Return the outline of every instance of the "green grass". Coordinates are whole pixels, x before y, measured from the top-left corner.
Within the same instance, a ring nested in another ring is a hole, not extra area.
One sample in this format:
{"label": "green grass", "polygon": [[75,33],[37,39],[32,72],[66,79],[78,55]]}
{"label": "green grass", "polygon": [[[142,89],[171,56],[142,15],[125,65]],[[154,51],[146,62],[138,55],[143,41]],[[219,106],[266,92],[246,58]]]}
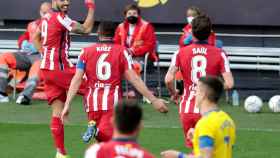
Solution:
{"label": "green grass", "polygon": [[[0,104],[0,158],[33,158],[37,157],[44,158],[52,158],[55,154],[49,128],[50,113],[50,109],[45,102],[34,102],[32,106],[26,107],[19,106],[12,103],[8,104]],[[237,143],[234,149],[234,158],[278,158],[280,154],[280,141],[279,137],[280,129],[280,114],[270,113],[266,106],[260,114],[249,114],[244,111],[242,107],[233,107],[223,103],[222,108],[231,114],[237,125]],[[159,156],[160,151],[170,148],[188,152],[183,143],[183,136],[177,114],[177,107],[171,103],[170,107],[170,114],[158,114],[149,104],[143,104],[144,112],[144,121],[145,127],[140,136],[139,143],[156,155]],[[86,118],[81,103],[81,99],[79,97],[74,101],[70,120],[65,129],[66,146],[72,158],[82,158],[87,145],[83,144],[81,140],[81,133],[85,130]]]}

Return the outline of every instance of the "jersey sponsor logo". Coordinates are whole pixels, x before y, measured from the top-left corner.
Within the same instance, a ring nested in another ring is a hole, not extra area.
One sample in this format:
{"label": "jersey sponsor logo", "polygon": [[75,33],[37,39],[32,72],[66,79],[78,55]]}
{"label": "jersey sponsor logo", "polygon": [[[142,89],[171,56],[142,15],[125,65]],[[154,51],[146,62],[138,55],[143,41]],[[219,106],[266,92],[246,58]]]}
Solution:
{"label": "jersey sponsor logo", "polygon": [[133,1],[137,2],[139,7],[147,8],[154,7],[161,4],[161,5],[165,5],[168,1],[169,0],[135,0]]}
{"label": "jersey sponsor logo", "polygon": [[111,87],[111,84],[104,83],[98,82],[96,83],[95,83],[94,87],[97,88]]}
{"label": "jersey sponsor logo", "polygon": [[115,151],[117,155],[129,156],[130,157],[143,158],[144,156],[144,152],[136,148],[133,148],[132,145],[128,144],[126,145],[119,145],[115,146]]}

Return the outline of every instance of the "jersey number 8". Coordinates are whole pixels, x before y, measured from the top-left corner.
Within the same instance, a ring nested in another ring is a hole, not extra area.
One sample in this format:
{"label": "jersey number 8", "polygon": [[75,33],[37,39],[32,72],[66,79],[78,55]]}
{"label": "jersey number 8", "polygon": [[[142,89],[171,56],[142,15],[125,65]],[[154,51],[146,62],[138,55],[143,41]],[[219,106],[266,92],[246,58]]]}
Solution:
{"label": "jersey number 8", "polygon": [[205,56],[198,55],[198,56],[193,57],[192,60],[192,65],[191,78],[193,83],[197,83],[200,77],[205,76],[206,74],[207,60]]}

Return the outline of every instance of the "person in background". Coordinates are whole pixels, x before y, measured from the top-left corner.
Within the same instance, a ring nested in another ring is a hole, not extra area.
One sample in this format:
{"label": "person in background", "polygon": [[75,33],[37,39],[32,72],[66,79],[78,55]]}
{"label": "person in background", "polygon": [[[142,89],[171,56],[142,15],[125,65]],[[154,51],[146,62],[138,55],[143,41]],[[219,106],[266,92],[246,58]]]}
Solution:
{"label": "person in background", "polygon": [[[191,24],[193,20],[194,19],[199,16],[204,14],[198,7],[192,6],[187,9],[186,14],[187,23],[183,29],[183,33],[180,38],[179,40],[179,44],[180,48],[181,48],[192,43],[193,41],[192,30],[192,26]],[[211,33],[209,37],[208,38],[208,44],[216,46],[216,36],[214,31],[212,30],[211,29]]]}
{"label": "person in background", "polygon": [[193,154],[188,155],[174,150],[168,150],[161,153],[162,158],[232,158],[233,147],[235,143],[236,139],[236,127],[234,122],[230,116],[225,112],[219,109],[218,102],[224,92],[224,84],[218,78],[210,76],[206,76],[199,79],[196,90],[196,106],[200,109],[200,113],[202,117],[198,122],[195,127],[195,128],[190,130],[188,134],[189,138],[192,139],[194,146],[193,150]]}
{"label": "person in background", "polygon": [[[35,89],[39,80],[40,58],[41,55],[32,42],[33,42],[33,38],[34,34],[41,23],[41,19],[45,14],[51,10],[51,3],[47,2],[43,2],[40,7],[40,14],[41,18],[31,22],[28,25],[27,30],[24,34],[19,37],[18,42],[18,46],[20,50],[19,52],[4,53],[0,55],[0,103],[10,102],[8,96],[6,93],[6,89],[8,85],[8,74],[11,69],[14,69],[22,71],[29,72],[28,78],[26,82],[25,86],[23,90],[19,95],[16,101],[17,104],[28,105],[31,103],[32,96]],[[13,77],[16,79],[16,76]]]}
{"label": "person in background", "polygon": [[[145,54],[149,53],[149,59],[154,62],[157,58],[156,47],[156,36],[154,31],[154,27],[148,22],[141,17],[141,12],[140,8],[136,5],[132,4],[133,5],[127,5],[124,10],[124,17],[125,19],[123,23],[119,24],[119,25],[116,30],[116,32],[114,38],[114,42],[123,46],[127,48],[132,56],[134,62],[133,67],[136,73],[140,76],[143,68],[144,62],[144,58]],[[130,91],[130,93],[133,97],[133,91]]]}

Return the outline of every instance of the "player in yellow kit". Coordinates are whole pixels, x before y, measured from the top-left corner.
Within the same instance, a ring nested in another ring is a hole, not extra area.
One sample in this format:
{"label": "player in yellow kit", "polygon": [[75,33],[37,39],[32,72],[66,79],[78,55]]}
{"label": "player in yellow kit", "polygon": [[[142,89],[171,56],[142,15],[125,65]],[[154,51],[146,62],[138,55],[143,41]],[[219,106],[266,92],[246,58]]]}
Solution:
{"label": "player in yellow kit", "polygon": [[196,125],[194,130],[189,130],[188,136],[193,138],[194,151],[193,149],[194,155],[188,155],[172,150],[165,151],[161,153],[163,158],[232,158],[232,148],[235,143],[236,135],[235,123],[228,114],[218,108],[217,103],[224,91],[223,90],[224,87],[221,81],[217,78],[208,76],[200,78],[198,84],[196,88],[196,105],[200,110],[202,117]]}

